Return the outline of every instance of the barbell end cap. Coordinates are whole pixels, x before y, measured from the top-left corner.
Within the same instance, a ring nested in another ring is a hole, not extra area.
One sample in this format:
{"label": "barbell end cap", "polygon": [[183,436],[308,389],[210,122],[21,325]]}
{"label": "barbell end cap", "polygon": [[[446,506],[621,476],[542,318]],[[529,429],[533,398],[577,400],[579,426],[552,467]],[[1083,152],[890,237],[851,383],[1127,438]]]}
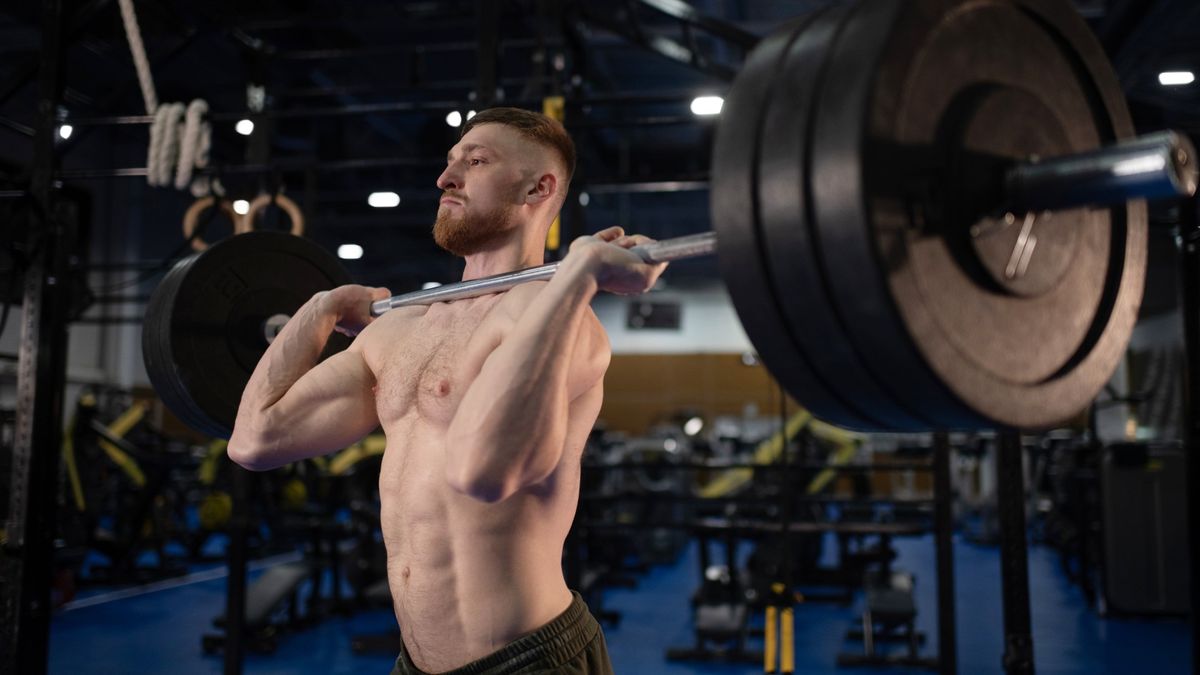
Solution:
{"label": "barbell end cap", "polygon": [[1195,146],[1186,135],[1173,130],[1167,132],[1170,142],[1170,164],[1172,168],[1171,176],[1179,195],[1188,198],[1195,196],[1200,178],[1200,165],[1198,165]]}

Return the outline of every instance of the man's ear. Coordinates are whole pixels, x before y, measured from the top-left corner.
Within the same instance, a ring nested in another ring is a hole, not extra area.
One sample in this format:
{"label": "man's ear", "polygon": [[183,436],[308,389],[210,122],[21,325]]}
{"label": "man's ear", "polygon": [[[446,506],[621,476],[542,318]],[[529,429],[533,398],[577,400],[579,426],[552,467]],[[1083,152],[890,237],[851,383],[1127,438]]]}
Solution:
{"label": "man's ear", "polygon": [[553,197],[557,192],[559,186],[556,176],[551,173],[544,173],[537,177],[537,178],[526,194],[526,203],[532,205],[537,205]]}

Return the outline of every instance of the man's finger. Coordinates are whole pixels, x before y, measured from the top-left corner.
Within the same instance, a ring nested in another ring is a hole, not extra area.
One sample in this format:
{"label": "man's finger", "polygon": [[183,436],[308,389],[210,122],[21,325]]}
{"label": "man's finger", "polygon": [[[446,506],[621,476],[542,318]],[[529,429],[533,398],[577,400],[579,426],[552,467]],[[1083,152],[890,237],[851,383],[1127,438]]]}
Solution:
{"label": "man's finger", "polygon": [[613,226],[598,232],[595,236],[603,241],[610,242],[624,236],[624,230],[619,226]]}

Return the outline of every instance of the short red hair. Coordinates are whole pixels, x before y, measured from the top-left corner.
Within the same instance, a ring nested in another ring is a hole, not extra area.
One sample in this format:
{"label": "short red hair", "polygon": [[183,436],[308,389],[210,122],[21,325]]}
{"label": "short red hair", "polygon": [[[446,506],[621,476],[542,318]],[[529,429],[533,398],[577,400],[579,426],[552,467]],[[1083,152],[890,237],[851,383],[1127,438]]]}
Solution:
{"label": "short red hair", "polygon": [[500,124],[512,128],[525,138],[555,151],[561,161],[566,172],[565,180],[568,184],[573,176],[576,164],[576,153],[574,143],[561,122],[538,112],[508,107],[497,107],[483,110],[472,116],[462,127],[460,138],[473,128],[483,124]]}

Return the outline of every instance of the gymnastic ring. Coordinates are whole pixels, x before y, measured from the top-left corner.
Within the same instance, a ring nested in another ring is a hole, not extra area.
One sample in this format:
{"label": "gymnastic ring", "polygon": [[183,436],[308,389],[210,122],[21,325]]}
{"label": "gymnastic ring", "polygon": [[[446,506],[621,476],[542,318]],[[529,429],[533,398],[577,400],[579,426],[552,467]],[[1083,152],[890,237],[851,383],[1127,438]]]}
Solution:
{"label": "gymnastic ring", "polygon": [[206,250],[210,244],[200,237],[193,238],[193,234],[196,228],[200,214],[217,203],[220,209],[230,220],[233,224],[234,235],[244,232],[245,225],[234,211],[230,203],[226,200],[222,199],[218,201],[216,197],[211,195],[196,199],[185,213],[182,226],[185,239],[190,239],[192,248],[198,252]]}
{"label": "gymnastic ring", "polygon": [[248,211],[242,218],[244,225],[243,231],[247,232],[255,229],[254,223],[257,213],[267,205],[273,203],[287,213],[291,221],[291,234],[298,236],[304,236],[305,224],[303,213],[297,204],[287,196],[282,194],[271,195],[267,194],[260,194],[250,204]]}

